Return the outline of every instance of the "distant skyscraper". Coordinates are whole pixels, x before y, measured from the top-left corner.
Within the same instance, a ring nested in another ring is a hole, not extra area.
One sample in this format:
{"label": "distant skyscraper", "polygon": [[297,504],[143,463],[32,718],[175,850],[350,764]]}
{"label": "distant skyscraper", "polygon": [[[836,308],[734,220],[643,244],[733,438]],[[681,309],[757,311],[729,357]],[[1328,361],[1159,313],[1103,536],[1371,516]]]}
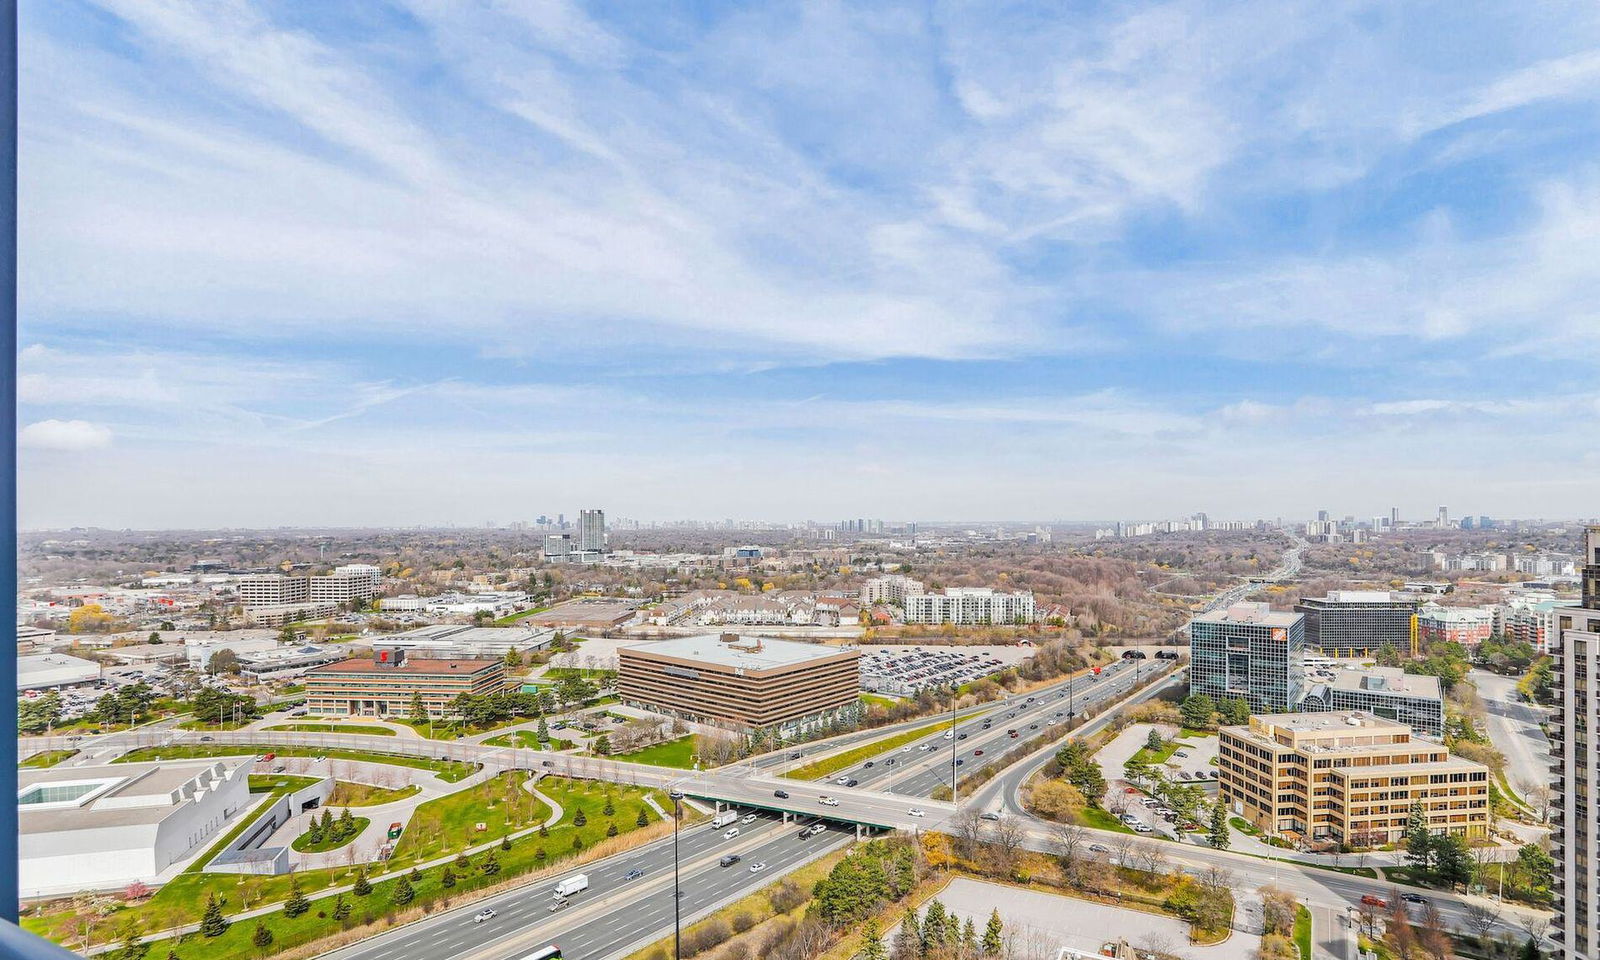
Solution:
{"label": "distant skyscraper", "polygon": [[1442,505],[1438,507],[1437,524],[1440,528],[1445,528],[1449,526],[1449,515],[1447,506]]}
{"label": "distant skyscraper", "polygon": [[1398,526],[1399,520],[1399,510],[1397,506],[1392,506],[1390,510],[1390,522],[1391,526]]}
{"label": "distant skyscraper", "polygon": [[1317,513],[1317,520],[1320,522],[1327,522],[1330,518],[1329,510],[1319,510]]}
{"label": "distant skyscraper", "polygon": [[1552,833],[1557,907],[1551,935],[1573,960],[1597,960],[1600,956],[1600,892],[1595,879],[1600,860],[1600,818],[1594,805],[1600,802],[1600,770],[1595,761],[1595,731],[1600,729],[1600,616],[1600,524],[1586,529],[1582,561],[1582,606],[1555,610],[1560,661],[1557,720],[1550,729],[1557,776],[1552,786],[1556,799]]}
{"label": "distant skyscraper", "polygon": [[578,549],[585,552],[606,552],[605,518],[603,510],[597,509],[580,510],[579,520]]}

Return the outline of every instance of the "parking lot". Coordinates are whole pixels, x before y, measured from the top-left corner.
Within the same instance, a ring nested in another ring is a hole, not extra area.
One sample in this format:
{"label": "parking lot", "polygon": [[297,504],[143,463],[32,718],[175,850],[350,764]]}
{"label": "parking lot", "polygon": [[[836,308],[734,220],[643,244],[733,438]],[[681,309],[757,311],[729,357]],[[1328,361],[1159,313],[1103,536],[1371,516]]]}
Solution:
{"label": "parking lot", "polygon": [[860,666],[862,690],[898,696],[911,696],[928,687],[945,687],[977,680],[1001,670],[1006,664],[1002,658],[989,651],[972,652],[958,647],[915,647],[890,650],[864,648]]}

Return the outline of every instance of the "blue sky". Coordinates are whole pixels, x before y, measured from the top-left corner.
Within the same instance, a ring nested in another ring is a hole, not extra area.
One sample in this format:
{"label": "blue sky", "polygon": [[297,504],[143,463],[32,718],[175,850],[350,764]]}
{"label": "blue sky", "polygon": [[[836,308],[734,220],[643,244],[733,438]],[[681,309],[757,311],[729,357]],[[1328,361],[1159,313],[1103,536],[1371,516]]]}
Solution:
{"label": "blue sky", "polygon": [[1589,3],[1234,3],[598,4],[440,0],[334,4],[232,0],[25,0],[22,9],[20,360],[23,524],[133,526],[502,522],[596,504],[632,517],[1111,518],[1206,512],[1231,517],[1456,510],[1515,516],[1595,515],[1600,490],[1600,9]]}

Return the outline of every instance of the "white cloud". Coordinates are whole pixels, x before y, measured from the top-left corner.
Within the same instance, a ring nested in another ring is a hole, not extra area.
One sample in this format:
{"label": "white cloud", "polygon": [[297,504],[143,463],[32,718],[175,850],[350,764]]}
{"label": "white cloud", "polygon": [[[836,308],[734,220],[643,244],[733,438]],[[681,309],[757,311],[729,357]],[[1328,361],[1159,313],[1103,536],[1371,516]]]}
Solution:
{"label": "white cloud", "polygon": [[49,419],[25,425],[18,434],[18,445],[27,449],[80,452],[108,446],[112,439],[112,431],[103,425],[83,420],[64,420]]}

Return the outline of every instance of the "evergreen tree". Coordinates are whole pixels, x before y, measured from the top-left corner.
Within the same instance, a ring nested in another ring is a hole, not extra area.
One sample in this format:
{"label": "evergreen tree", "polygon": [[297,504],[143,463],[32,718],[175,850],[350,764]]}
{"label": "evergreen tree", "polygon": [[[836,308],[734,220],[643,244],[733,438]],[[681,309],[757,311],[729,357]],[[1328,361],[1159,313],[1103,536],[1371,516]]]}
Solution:
{"label": "evergreen tree", "polygon": [[1536,940],[1530,936],[1524,943],[1519,954],[1519,960],[1542,960],[1542,954]]}
{"label": "evergreen tree", "polygon": [[503,851],[510,851],[513,845],[512,840],[509,834],[503,836],[500,845],[500,849]]}
{"label": "evergreen tree", "polygon": [[413,692],[409,709],[408,719],[415,723],[426,723],[429,719],[429,715],[421,694],[419,690]]}
{"label": "evergreen tree", "polygon": [[337,838],[342,839],[354,836],[357,831],[355,820],[349,808],[347,806],[343,811],[338,821]]}
{"label": "evergreen tree", "polygon": [[546,742],[550,740],[549,729],[545,718],[542,714],[539,718],[536,733],[536,737],[539,742]]}
{"label": "evergreen tree", "polygon": [[934,955],[942,945],[945,934],[945,909],[941,901],[935,897],[924,912],[921,935],[922,956],[926,957]]}
{"label": "evergreen tree", "polygon": [[549,835],[548,824],[542,822],[539,827],[538,834],[541,838],[548,838]]}
{"label": "evergreen tree", "polygon": [[1158,729],[1152,728],[1149,732],[1146,741],[1145,748],[1153,752],[1159,751],[1164,747],[1165,743]]}
{"label": "evergreen tree", "polygon": [[636,827],[644,827],[648,825],[648,814],[642,805],[638,810],[638,814],[635,821]]}
{"label": "evergreen tree", "polygon": [[1428,829],[1427,815],[1421,800],[1414,802],[1409,812],[1403,835],[1406,851],[1407,862],[1414,869],[1426,872],[1431,868],[1433,839]]}
{"label": "evergreen tree", "polygon": [[421,872],[417,867],[413,866],[408,876],[414,887],[421,882],[423,878]]}
{"label": "evergreen tree", "polygon": [[313,816],[306,832],[306,837],[309,845],[315,846],[320,844],[323,840],[324,836],[321,824],[317,817]]}
{"label": "evergreen tree", "polygon": [[211,893],[208,897],[207,903],[203,915],[200,928],[204,936],[212,938],[222,935],[228,929],[228,923],[223,916],[220,903],[215,894]]}
{"label": "evergreen tree", "polygon": [[264,952],[273,943],[273,935],[262,920],[258,919],[256,927],[252,937],[252,943],[255,947]]}
{"label": "evergreen tree", "polygon": [[391,891],[391,902],[397,907],[404,907],[414,899],[415,891],[408,877],[403,875],[398,878]]}
{"label": "evergreen tree", "polygon": [[606,833],[607,838],[618,836],[619,831],[614,821],[608,821],[608,825]]}
{"label": "evergreen tree", "polygon": [[916,960],[921,954],[920,926],[915,910],[908,908],[904,915],[894,942],[891,960]]}
{"label": "evergreen tree", "polygon": [[508,669],[520,667],[523,663],[520,655],[514,645],[507,650],[504,659],[504,664]]}
{"label": "evergreen tree", "polygon": [[351,905],[342,892],[336,895],[331,913],[332,918],[337,921],[342,921],[348,918],[351,912]]}
{"label": "evergreen tree", "polygon": [[1003,947],[1003,924],[996,908],[991,914],[986,926],[981,945],[985,956],[999,956]]}
{"label": "evergreen tree", "polygon": [[1438,880],[1454,887],[1467,885],[1473,881],[1473,862],[1462,838],[1454,836],[1439,836],[1431,839],[1430,848],[1433,859],[1433,870]]}
{"label": "evergreen tree", "polygon": [[607,793],[603,810],[603,815],[607,817],[613,816],[615,812],[612,797]]}
{"label": "evergreen tree", "polygon": [[584,849],[584,844],[581,836],[575,835],[572,842],[572,849],[574,853],[580,852]]}
{"label": "evergreen tree", "polygon": [[595,753],[601,756],[609,756],[612,750],[608,734],[603,734],[596,739],[594,746]]}
{"label": "evergreen tree", "polygon": [[977,956],[980,949],[980,945],[974,924],[970,916],[964,923],[961,941],[965,955],[971,957]]}
{"label": "evergreen tree", "polygon": [[290,895],[283,907],[284,914],[291,918],[299,917],[309,910],[309,901],[305,896],[296,877],[291,879]]}
{"label": "evergreen tree", "polygon": [[1242,698],[1231,698],[1220,702],[1218,711],[1220,723],[1226,725],[1244,725],[1248,723],[1250,713],[1249,702]]}
{"label": "evergreen tree", "polygon": [[357,877],[352,888],[352,892],[359,896],[365,897],[372,892],[372,886],[368,880],[366,867],[364,866],[358,869]]}
{"label": "evergreen tree", "polygon": [[492,877],[500,871],[501,867],[496,856],[491,851],[483,859],[480,864],[479,868],[485,876]]}
{"label": "evergreen tree", "polygon": [[175,949],[169,949],[166,960],[181,960]]}
{"label": "evergreen tree", "polygon": [[1226,806],[1220,798],[1212,804],[1207,840],[1214,849],[1227,849],[1230,844],[1230,839],[1228,829],[1228,816]]}
{"label": "evergreen tree", "polygon": [[858,960],[887,960],[887,953],[881,939],[881,933],[876,918],[869,918],[864,927],[862,935],[862,946],[858,955]]}
{"label": "evergreen tree", "polygon": [[141,960],[149,951],[149,945],[141,940],[138,928],[135,923],[130,922],[125,929],[123,937],[119,948],[115,955],[118,960]]}
{"label": "evergreen tree", "polygon": [[446,865],[441,874],[440,880],[441,886],[447,889],[452,888],[456,885],[457,881],[456,875],[450,866]]}
{"label": "evergreen tree", "polygon": [[575,827],[584,827],[587,823],[587,816],[581,807],[576,807],[574,812],[573,823]]}
{"label": "evergreen tree", "polygon": [[1180,714],[1183,724],[1187,727],[1198,729],[1208,728],[1212,725],[1216,711],[1215,702],[1208,696],[1204,694],[1192,694],[1181,703]]}
{"label": "evergreen tree", "polygon": [[543,846],[536,848],[534,856],[536,862],[542,865],[548,857]]}

